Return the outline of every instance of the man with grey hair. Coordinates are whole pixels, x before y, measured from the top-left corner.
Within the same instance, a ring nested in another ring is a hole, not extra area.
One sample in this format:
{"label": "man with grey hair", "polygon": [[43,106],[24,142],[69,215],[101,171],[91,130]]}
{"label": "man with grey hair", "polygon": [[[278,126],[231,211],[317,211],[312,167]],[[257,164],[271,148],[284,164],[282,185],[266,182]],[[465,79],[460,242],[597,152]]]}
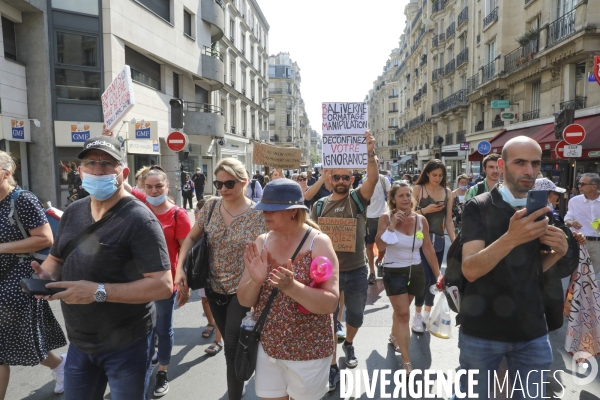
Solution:
{"label": "man with grey hair", "polygon": [[568,211],[564,218],[566,225],[584,234],[586,238],[586,246],[590,256],[592,265],[596,273],[597,280],[600,280],[600,195],[599,191],[600,185],[600,176],[595,173],[586,173],[581,175],[580,179],[577,185],[581,194],[570,199],[568,206]]}

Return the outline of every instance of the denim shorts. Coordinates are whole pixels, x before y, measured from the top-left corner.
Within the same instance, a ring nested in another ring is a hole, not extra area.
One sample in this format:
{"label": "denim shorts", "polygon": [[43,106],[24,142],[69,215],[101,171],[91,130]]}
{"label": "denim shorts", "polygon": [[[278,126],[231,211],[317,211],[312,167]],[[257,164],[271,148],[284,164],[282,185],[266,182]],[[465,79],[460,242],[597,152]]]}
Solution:
{"label": "denim shorts", "polygon": [[[346,323],[355,328],[359,328],[363,325],[364,311],[366,305],[368,288],[368,269],[366,265],[362,267],[354,270],[339,273],[339,290],[344,292],[344,301],[346,317]],[[337,311],[333,317],[337,318]]]}
{"label": "denim shorts", "polygon": [[379,218],[367,218],[366,230],[365,241],[366,244],[374,244],[378,228],[378,224]]}
{"label": "denim shorts", "polygon": [[[384,267],[383,281],[387,296],[394,296],[408,293],[409,295],[416,296],[421,295],[425,288],[425,278],[422,266],[423,265],[419,264],[411,267],[395,268],[390,268]],[[410,283],[409,280],[409,271],[410,273]]]}

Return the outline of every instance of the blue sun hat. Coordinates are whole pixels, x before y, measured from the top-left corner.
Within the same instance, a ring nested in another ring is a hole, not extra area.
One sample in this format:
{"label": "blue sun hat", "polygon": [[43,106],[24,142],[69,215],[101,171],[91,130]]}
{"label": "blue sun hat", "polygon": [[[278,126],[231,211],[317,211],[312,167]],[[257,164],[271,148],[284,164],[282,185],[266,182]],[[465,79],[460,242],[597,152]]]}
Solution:
{"label": "blue sun hat", "polygon": [[280,211],[292,209],[304,209],[309,212],[307,207],[304,204],[304,197],[300,185],[292,180],[284,178],[280,178],[269,182],[264,188],[262,198],[260,202],[252,206],[254,209],[264,211]]}

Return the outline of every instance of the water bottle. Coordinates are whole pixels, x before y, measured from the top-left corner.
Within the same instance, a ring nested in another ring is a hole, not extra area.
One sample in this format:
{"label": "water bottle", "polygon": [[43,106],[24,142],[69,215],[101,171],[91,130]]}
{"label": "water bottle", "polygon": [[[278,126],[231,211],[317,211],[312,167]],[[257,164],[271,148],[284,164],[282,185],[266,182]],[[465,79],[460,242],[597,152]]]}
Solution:
{"label": "water bottle", "polygon": [[447,303],[445,303],[442,308],[441,323],[439,329],[439,337],[444,338],[451,338],[451,315],[449,307]]}
{"label": "water bottle", "polygon": [[444,278],[442,276],[442,279],[438,282],[435,284],[431,285],[429,289],[431,294],[435,295],[443,290],[443,282]]}
{"label": "water bottle", "polygon": [[242,321],[241,327],[246,330],[252,331],[256,323],[256,322],[253,317],[254,317],[254,312],[250,311],[248,311]]}

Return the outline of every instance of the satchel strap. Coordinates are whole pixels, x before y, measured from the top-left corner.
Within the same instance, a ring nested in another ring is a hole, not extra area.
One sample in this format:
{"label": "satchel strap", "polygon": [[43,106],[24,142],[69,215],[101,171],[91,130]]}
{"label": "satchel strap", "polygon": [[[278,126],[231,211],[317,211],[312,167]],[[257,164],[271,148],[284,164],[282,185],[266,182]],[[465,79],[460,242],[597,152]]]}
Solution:
{"label": "satchel strap", "polygon": [[[253,329],[254,332],[261,333],[269,311],[273,301],[279,290],[276,286],[272,291],[264,308]],[[310,234],[313,228],[310,226],[294,253],[291,259],[293,261],[301,249],[306,240]]]}

